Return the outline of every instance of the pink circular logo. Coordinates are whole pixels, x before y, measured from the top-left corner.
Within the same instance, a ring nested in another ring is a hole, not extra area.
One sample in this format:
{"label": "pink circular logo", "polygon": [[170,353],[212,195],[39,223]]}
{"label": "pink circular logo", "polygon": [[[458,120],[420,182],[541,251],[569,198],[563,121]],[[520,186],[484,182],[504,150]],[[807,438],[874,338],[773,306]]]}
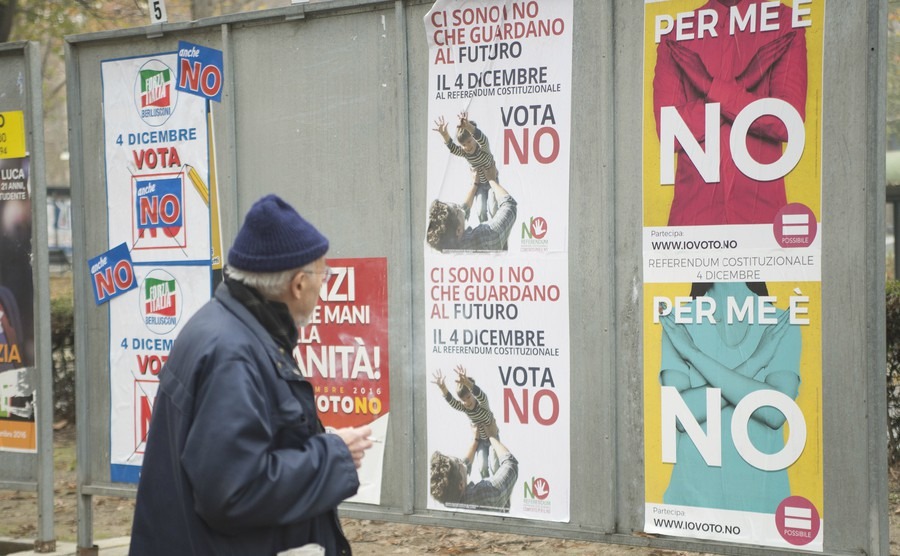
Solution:
{"label": "pink circular logo", "polygon": [[546,220],[542,217],[534,217],[531,222],[530,229],[531,234],[533,238],[538,239],[542,239],[546,234],[548,230],[548,225]]}
{"label": "pink circular logo", "polygon": [[790,496],[780,503],[775,513],[776,527],[783,539],[792,545],[799,546],[809,544],[817,537],[820,527],[820,521],[819,514],[815,506],[806,498],[799,496]]}
{"label": "pink circular logo", "polygon": [[814,214],[807,206],[799,203],[791,203],[782,208],[776,215],[773,227],[774,237],[782,248],[810,247],[817,234],[817,222]]}

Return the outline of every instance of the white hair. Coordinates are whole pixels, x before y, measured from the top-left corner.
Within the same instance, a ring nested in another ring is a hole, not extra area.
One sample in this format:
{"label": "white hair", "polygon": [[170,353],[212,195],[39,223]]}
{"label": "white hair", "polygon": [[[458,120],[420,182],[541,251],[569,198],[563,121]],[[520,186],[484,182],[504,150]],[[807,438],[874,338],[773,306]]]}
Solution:
{"label": "white hair", "polygon": [[271,299],[277,299],[283,295],[293,277],[303,269],[298,268],[277,272],[252,272],[239,269],[232,266],[225,266],[225,272],[230,278],[247,286],[256,289],[265,297]]}

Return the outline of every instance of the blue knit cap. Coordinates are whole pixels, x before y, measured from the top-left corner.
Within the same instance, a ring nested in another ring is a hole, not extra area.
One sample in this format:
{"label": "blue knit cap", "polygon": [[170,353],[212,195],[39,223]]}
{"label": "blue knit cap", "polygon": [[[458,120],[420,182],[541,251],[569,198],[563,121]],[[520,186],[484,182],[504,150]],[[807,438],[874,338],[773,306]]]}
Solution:
{"label": "blue knit cap", "polygon": [[249,210],[228,254],[228,264],[238,269],[250,272],[278,272],[302,267],[322,257],[328,250],[329,242],[317,229],[299,215],[296,210],[276,195],[270,194],[258,200]]}

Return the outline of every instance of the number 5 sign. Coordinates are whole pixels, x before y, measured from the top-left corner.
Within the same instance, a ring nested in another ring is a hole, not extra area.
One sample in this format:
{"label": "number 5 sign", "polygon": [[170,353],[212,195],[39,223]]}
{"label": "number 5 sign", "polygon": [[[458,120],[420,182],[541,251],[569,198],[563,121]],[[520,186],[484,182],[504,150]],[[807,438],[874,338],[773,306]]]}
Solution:
{"label": "number 5 sign", "polygon": [[167,23],[167,14],[164,0],[148,0],[148,6],[150,14],[150,23],[152,24]]}

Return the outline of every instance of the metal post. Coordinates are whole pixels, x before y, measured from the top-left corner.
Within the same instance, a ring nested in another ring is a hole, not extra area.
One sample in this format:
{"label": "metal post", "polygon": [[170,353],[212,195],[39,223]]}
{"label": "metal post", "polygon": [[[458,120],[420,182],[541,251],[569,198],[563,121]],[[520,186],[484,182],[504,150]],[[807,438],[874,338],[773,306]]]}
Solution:
{"label": "metal post", "polygon": [[40,54],[39,44],[33,41],[26,44],[26,65],[31,137],[30,142],[32,193],[32,235],[38,239],[32,247],[34,262],[33,282],[35,325],[35,369],[38,376],[36,427],[38,446],[38,478],[37,482],[39,523],[38,536],[35,542],[35,552],[43,553],[55,551],[54,518],[53,428],[53,377],[52,368],[50,312],[47,248],[47,224],[43,111]]}
{"label": "metal post", "polygon": [[[78,491],[77,508],[79,518],[77,524],[77,545],[79,554],[89,554],[94,548],[92,536],[93,520],[91,495],[83,492],[83,486],[90,483],[90,419],[90,370],[86,362],[88,340],[85,334],[75,334],[76,388],[76,417],[77,427],[76,442]],[[70,169],[73,212],[78,209],[83,215],[84,199],[84,152],[80,134],[82,126],[69,126]],[[76,45],[66,43],[67,104],[70,121],[81,121],[80,69]],[[87,291],[85,262],[82,251],[86,243],[85,222],[80,218],[73,218],[73,246],[76,250],[76,255],[73,259],[73,279],[75,291]],[[75,330],[87,330],[87,308],[81,297],[75,296]]]}

